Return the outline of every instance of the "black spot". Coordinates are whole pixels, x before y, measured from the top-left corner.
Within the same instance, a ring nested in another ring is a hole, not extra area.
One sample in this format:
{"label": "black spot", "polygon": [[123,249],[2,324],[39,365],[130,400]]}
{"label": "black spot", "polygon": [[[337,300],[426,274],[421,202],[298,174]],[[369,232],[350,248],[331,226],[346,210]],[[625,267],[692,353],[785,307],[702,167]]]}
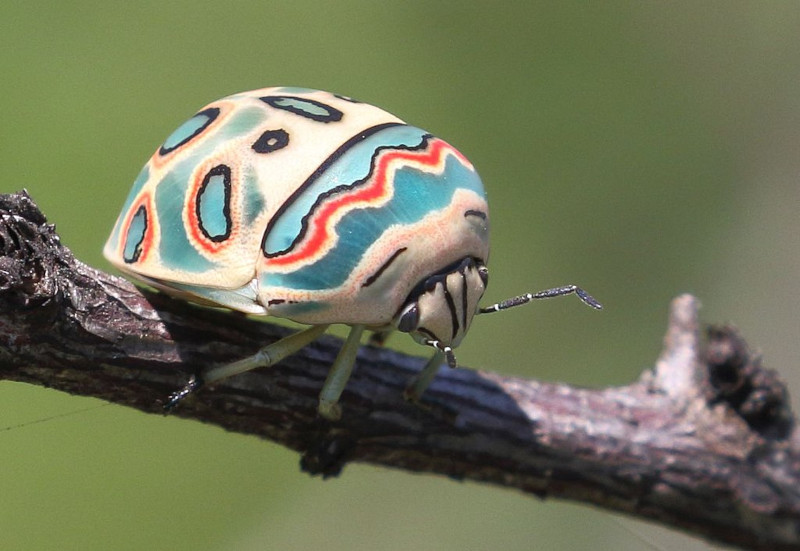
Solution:
{"label": "black spot", "polygon": [[289,134],[281,128],[276,130],[267,130],[253,143],[252,148],[256,153],[269,153],[283,148],[287,146],[289,142]]}

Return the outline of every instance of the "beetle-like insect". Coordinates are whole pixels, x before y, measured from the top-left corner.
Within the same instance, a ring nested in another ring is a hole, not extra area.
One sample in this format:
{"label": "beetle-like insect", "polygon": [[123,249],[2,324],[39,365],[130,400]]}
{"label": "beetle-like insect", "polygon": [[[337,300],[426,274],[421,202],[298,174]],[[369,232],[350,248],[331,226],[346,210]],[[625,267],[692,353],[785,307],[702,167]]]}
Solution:
{"label": "beetle-like insect", "polygon": [[471,162],[448,143],[374,106],[326,92],[277,86],[236,94],[210,103],[172,133],[153,155],[136,180],[103,252],[110,262],[130,276],[170,294],[192,301],[253,314],[291,319],[311,326],[265,347],[253,356],[199,373],[167,403],[172,406],[201,385],[258,367],[272,365],[310,343],[336,322],[352,327],[320,393],[319,413],[332,420],[341,414],[337,402],[350,375],[364,329],[383,333],[394,329],[410,334],[417,342],[435,349],[433,357],[407,390],[407,397],[418,400],[444,359],[455,368],[454,350],[465,336],[475,314],[494,312],[538,299],[575,293],[588,305],[599,310],[601,304],[574,284],[525,295],[483,308],[478,307],[488,282],[489,214],[483,185]]}

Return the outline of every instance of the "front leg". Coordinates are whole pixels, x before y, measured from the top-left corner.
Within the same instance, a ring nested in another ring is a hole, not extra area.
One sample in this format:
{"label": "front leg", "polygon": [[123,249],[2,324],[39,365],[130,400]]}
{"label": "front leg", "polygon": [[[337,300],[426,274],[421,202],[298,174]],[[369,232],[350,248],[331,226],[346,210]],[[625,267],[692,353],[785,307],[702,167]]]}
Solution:
{"label": "front leg", "polygon": [[207,369],[201,373],[192,376],[184,387],[170,395],[164,407],[166,411],[172,410],[185,398],[207,384],[213,383],[228,377],[258,368],[271,366],[300,350],[321,336],[327,329],[329,325],[315,325],[286,337],[262,348],[252,355],[230,363],[216,366]]}

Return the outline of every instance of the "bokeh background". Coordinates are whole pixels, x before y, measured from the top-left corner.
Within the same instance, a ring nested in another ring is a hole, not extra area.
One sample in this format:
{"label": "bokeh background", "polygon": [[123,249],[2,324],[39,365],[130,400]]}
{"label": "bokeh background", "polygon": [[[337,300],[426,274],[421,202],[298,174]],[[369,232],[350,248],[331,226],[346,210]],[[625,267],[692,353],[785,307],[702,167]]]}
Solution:
{"label": "bokeh background", "polygon": [[[167,135],[205,103],[237,91],[273,85],[296,85],[330,90],[376,104],[448,140],[468,155],[482,174],[490,195],[493,229],[491,300],[565,283],[583,285],[607,306],[597,314],[569,297],[478,320],[458,356],[464,365],[592,387],[627,383],[653,363],[660,349],[669,299],[686,291],[701,297],[705,321],[733,321],[800,395],[798,320],[800,164],[800,6],[795,2],[377,2],[365,1],[313,2],[16,2],[0,4],[0,193],[27,188],[76,255],[90,265],[109,267],[99,252],[129,187],[144,162]],[[354,464],[339,479],[324,481],[299,473],[297,455],[268,442],[169,417],[154,416],[38,388],[3,381],[0,385],[0,546],[5,549],[234,550],[291,549],[482,550],[708,549],[704,543],[579,505],[539,500],[500,489]],[[416,346],[396,337],[389,345],[415,352]]]}

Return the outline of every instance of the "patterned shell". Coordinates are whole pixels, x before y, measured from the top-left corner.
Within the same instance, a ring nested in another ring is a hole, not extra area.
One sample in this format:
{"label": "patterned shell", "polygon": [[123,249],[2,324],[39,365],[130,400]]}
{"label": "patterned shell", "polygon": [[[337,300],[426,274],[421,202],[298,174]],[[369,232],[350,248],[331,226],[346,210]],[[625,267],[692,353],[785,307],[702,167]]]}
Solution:
{"label": "patterned shell", "polygon": [[452,146],[378,108],[327,92],[294,88],[267,88],[229,96],[206,106],[169,136],[139,173],[103,252],[116,267],[140,280],[187,299],[256,314],[277,316],[308,324],[341,323],[380,327],[390,324],[410,294],[426,278],[469,256],[486,263],[488,255],[488,208],[482,183],[470,162]]}

